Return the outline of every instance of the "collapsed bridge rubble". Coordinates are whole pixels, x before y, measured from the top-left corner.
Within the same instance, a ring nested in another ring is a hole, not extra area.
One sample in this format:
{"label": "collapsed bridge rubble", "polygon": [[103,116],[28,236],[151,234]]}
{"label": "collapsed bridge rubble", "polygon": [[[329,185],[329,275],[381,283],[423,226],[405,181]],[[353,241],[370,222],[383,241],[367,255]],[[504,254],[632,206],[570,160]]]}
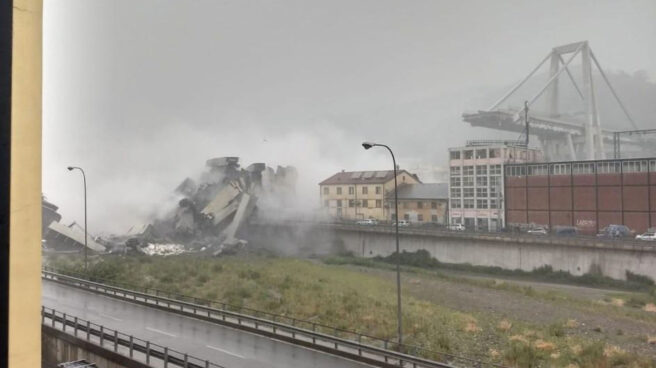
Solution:
{"label": "collapsed bridge rubble", "polygon": [[175,209],[147,224],[134,225],[124,236],[115,237],[114,241],[125,241],[124,251],[134,251],[150,255],[157,254],[161,255],[180,254],[182,245],[185,251],[195,251],[208,253],[215,256],[236,252],[248,243],[239,237],[239,233],[248,219],[262,208],[274,208],[292,205],[295,199],[297,172],[295,168],[290,166],[278,166],[275,171],[263,163],[253,163],[244,169],[240,168],[238,157],[221,157],[207,160],[206,169],[197,181],[190,178],[185,178],[174,191],[174,195],[180,198]]}

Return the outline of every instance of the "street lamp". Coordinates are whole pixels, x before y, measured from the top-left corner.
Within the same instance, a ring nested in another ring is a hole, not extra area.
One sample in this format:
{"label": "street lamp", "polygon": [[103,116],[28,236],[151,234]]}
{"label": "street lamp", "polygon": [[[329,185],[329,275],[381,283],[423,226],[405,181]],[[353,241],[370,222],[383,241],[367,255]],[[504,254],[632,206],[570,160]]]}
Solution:
{"label": "street lamp", "polygon": [[84,271],[86,275],[88,268],[88,257],[87,234],[87,197],[86,178],[85,173],[83,169],[79,167],[70,166],[66,168],[70,171],[76,169],[80,170],[83,176],[84,188],[84,236],[85,234],[84,241]]}
{"label": "street lamp", "polygon": [[399,220],[397,188],[397,168],[394,155],[391,149],[387,145],[370,142],[363,142],[362,146],[367,150],[375,146],[385,147],[390,152],[393,161],[394,183],[395,220],[396,249],[397,257],[396,267],[397,279],[397,320],[399,349],[402,342],[402,322],[401,299],[400,263],[400,258],[401,256],[399,248]]}

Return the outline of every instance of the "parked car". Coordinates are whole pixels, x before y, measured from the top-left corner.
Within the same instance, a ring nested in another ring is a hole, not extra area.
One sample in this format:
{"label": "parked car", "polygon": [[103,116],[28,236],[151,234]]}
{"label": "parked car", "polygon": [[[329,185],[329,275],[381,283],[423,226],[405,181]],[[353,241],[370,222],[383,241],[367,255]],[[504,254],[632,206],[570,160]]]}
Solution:
{"label": "parked car", "polygon": [[635,239],[639,240],[650,241],[656,241],[656,230],[651,230],[651,229],[646,232],[642,234],[637,235]]}
{"label": "parked car", "polygon": [[532,228],[527,231],[528,234],[539,235],[547,235],[548,232],[547,231],[544,227],[534,227],[536,228]]}
{"label": "parked car", "polygon": [[558,236],[574,236],[578,234],[578,230],[576,227],[568,226],[559,226],[554,229],[554,234]]}
{"label": "parked car", "polygon": [[461,231],[465,231],[466,229],[464,225],[462,224],[452,224],[448,226],[449,230]]}
{"label": "parked car", "polygon": [[611,224],[601,230],[601,232],[597,235],[598,237],[613,238],[632,237],[632,232],[627,226],[623,225]]}
{"label": "parked car", "polygon": [[443,226],[442,224],[434,222],[425,222],[420,224],[420,226],[423,228],[434,228],[432,229],[442,228]]}
{"label": "parked car", "polygon": [[365,220],[361,220],[357,221],[357,224],[360,225],[378,225],[378,221],[374,219],[363,219]]}
{"label": "parked car", "polygon": [[[410,225],[410,222],[406,220],[400,220],[398,223],[398,225],[399,227],[408,226]],[[392,226],[395,226],[396,224],[396,222],[394,222],[393,221]]]}

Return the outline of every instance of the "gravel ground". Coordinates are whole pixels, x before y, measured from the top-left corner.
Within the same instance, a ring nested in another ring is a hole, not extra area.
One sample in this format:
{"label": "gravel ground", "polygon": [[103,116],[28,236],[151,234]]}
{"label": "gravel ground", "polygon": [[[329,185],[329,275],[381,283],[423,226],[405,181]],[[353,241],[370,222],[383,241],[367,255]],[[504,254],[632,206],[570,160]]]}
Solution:
{"label": "gravel ground", "polygon": [[[418,299],[425,300],[457,310],[465,312],[488,314],[496,318],[502,318],[534,324],[547,325],[554,323],[563,323],[571,319],[578,321],[578,327],[567,329],[567,333],[597,340],[604,340],[625,350],[642,355],[656,356],[656,344],[646,342],[647,336],[656,337],[656,313],[643,311],[635,308],[602,305],[602,299],[618,291],[576,286],[504,279],[503,282],[524,287],[529,286],[538,292],[552,291],[563,297],[555,301],[533,295],[526,295],[519,292],[469,284],[465,279],[482,280],[501,280],[497,277],[484,277],[479,274],[473,275],[457,272],[448,275],[458,279],[451,280],[428,274],[405,273],[402,275],[404,292]],[[374,274],[391,279],[395,278],[394,272],[357,266],[349,267],[368,274]],[[630,308],[636,313],[645,317],[641,319],[621,315],[621,308]]]}

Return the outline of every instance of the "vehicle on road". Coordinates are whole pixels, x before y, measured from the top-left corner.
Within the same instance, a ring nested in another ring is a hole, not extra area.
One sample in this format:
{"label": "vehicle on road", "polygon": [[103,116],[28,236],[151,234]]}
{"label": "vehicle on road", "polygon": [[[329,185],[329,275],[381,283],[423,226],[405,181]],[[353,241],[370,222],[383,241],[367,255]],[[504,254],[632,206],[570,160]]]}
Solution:
{"label": "vehicle on road", "polygon": [[578,231],[576,227],[570,226],[559,226],[554,229],[554,234],[558,236],[574,236],[578,234]]}
{"label": "vehicle on road", "polygon": [[442,224],[434,222],[426,222],[420,224],[420,227],[425,228],[430,228],[435,229],[442,228],[443,226]]}
{"label": "vehicle on road", "polygon": [[[406,220],[400,220],[398,223],[398,225],[399,227],[408,226],[410,225],[410,222]],[[392,226],[395,226],[396,224],[396,222],[394,222],[393,221]]]}
{"label": "vehicle on road", "polygon": [[378,221],[374,219],[363,219],[365,220],[360,220],[356,222],[359,225],[370,226],[374,225],[378,225]]}
{"label": "vehicle on road", "polygon": [[449,230],[461,231],[465,231],[466,229],[464,225],[462,224],[452,224],[448,226]]}
{"label": "vehicle on road", "polygon": [[527,231],[528,234],[537,235],[547,235],[548,232],[547,231],[544,227],[534,227],[536,228],[532,228]]}
{"label": "vehicle on road", "polygon": [[656,241],[656,229],[653,230],[651,229],[646,232],[642,234],[637,235],[635,238],[636,240],[651,241]]}
{"label": "vehicle on road", "polygon": [[630,237],[633,235],[631,231],[628,227],[624,225],[611,224],[604,228],[603,228],[599,234],[597,234],[597,237],[608,238],[617,238]]}

